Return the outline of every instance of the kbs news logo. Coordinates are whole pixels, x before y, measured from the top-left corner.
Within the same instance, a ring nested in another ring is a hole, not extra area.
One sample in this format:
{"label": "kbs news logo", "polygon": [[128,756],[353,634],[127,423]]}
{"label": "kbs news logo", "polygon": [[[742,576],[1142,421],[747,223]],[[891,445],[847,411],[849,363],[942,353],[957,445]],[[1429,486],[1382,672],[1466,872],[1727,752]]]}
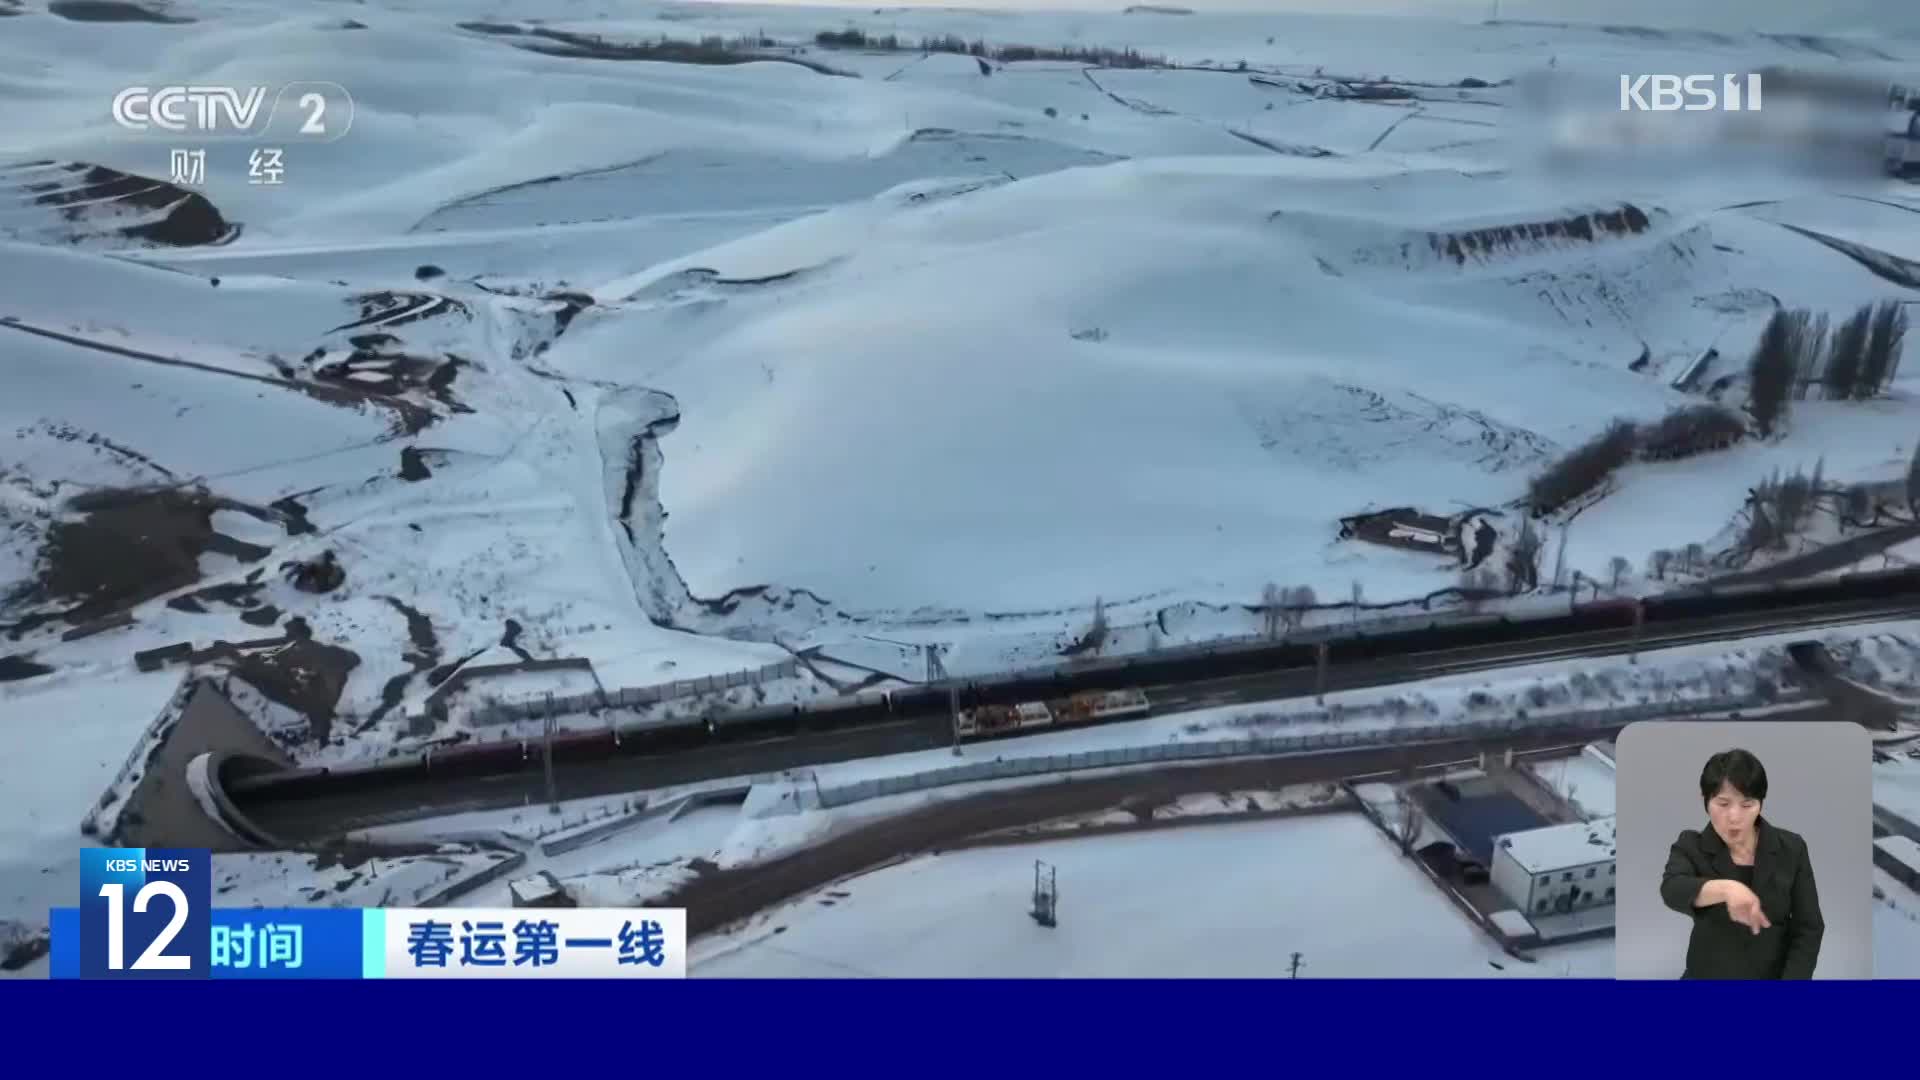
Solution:
{"label": "kbs news logo", "polygon": [[1760,111],[1762,106],[1762,76],[1756,72],[1744,75],[1686,75],[1664,74],[1620,75],[1619,111]]}

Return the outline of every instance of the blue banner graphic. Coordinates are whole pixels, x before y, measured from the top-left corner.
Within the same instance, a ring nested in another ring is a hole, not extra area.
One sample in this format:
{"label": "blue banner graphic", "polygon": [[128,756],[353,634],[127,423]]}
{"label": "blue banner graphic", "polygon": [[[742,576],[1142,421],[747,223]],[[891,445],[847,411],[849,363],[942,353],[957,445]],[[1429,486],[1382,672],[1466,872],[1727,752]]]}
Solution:
{"label": "blue banner graphic", "polygon": [[[686,969],[684,909],[489,910],[485,909],[301,909],[205,908],[205,929],[190,943],[182,933],[177,950],[204,957],[204,965],[183,977],[273,980],[435,978],[473,979],[685,978]],[[55,979],[115,978],[87,972],[86,910],[78,907],[51,910],[50,976]],[[445,948],[424,947],[431,940]]]}

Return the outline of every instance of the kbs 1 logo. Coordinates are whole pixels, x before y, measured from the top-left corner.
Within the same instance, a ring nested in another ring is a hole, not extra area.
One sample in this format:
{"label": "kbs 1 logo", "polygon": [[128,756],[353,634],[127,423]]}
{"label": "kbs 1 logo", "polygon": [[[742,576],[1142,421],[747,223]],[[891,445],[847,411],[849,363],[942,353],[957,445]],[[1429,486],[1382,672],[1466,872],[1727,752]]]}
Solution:
{"label": "kbs 1 logo", "polygon": [[128,130],[210,138],[261,136],[269,133],[320,141],[331,141],[346,133],[353,120],[353,101],[345,89],[336,83],[318,81],[285,84],[276,93],[266,86],[177,85],[154,88],[142,86],[124,88],[112,98],[111,114],[116,124]]}
{"label": "kbs 1 logo", "polygon": [[1705,75],[1644,74],[1636,76],[1622,74],[1619,78],[1620,89],[1619,110],[1663,112],[1680,111],[1761,111],[1763,85],[1760,73],[1745,74]]}
{"label": "kbs 1 logo", "polygon": [[211,930],[211,855],[206,849],[89,848],[81,850],[79,973],[81,978],[110,979],[206,978],[210,976]]}

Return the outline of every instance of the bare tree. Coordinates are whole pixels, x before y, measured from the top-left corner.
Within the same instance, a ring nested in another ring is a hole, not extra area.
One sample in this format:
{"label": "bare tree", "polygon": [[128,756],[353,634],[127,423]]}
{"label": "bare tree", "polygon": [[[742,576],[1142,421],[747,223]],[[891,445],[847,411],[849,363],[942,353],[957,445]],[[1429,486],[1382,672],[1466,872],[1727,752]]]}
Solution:
{"label": "bare tree", "polygon": [[1777,479],[1769,479],[1756,486],[1750,494],[1748,506],[1748,519],[1741,545],[1749,552],[1773,549],[1784,544],[1784,533],[1775,514]]}
{"label": "bare tree", "polygon": [[1784,536],[1794,535],[1805,526],[1815,506],[1815,482],[1804,473],[1797,470],[1792,474],[1775,482],[1774,489],[1774,500],[1777,522]]}
{"label": "bare tree", "polygon": [[1844,400],[1871,396],[1873,391],[1866,388],[1863,377],[1874,312],[1872,305],[1865,305],[1844,321],[1831,338],[1822,378],[1825,388],[1825,397],[1830,400]]}
{"label": "bare tree", "polygon": [[[1843,516],[1850,524],[1865,525],[1874,517],[1872,492],[1868,485],[1863,483],[1848,486],[1843,493],[1841,507]],[[1916,467],[1920,467],[1920,454],[1910,465],[1908,476],[1909,500],[1912,501],[1915,486],[1920,480],[1920,472],[1916,472]]]}
{"label": "bare tree", "polygon": [[1796,400],[1805,400],[1811,388],[1820,379],[1820,366],[1828,352],[1829,320],[1827,314],[1808,311],[1797,311],[1793,323],[1792,350],[1795,361],[1793,384]]}
{"label": "bare tree", "polygon": [[1109,638],[1110,626],[1104,607],[1103,598],[1096,598],[1091,621],[1088,628],[1083,635],[1080,643],[1083,648],[1097,656],[1101,654]]}
{"label": "bare tree", "polygon": [[1752,489],[1749,500],[1748,521],[1742,543],[1748,551],[1785,550],[1789,539],[1804,528],[1817,505],[1820,495],[1816,487],[1818,471],[1812,477],[1797,469],[1793,474],[1782,477],[1778,472]]}
{"label": "bare tree", "polygon": [[1690,573],[1705,573],[1707,569],[1707,559],[1704,545],[1698,542],[1688,543],[1681,555],[1684,569]]}
{"label": "bare tree", "polygon": [[1469,612],[1477,613],[1483,609],[1487,602],[1498,594],[1500,587],[1499,579],[1491,568],[1482,567],[1477,569],[1463,570],[1459,578],[1458,587],[1464,605]]}
{"label": "bare tree", "polygon": [[1287,614],[1290,629],[1297,629],[1301,627],[1309,610],[1316,606],[1318,602],[1315,592],[1310,586],[1303,585],[1295,587],[1288,591],[1286,604]]}
{"label": "bare tree", "polygon": [[1519,532],[1508,546],[1506,563],[1507,577],[1510,592],[1516,595],[1538,587],[1542,540],[1530,521],[1523,521]]}
{"label": "bare tree", "polygon": [[1617,592],[1630,569],[1630,562],[1622,556],[1614,556],[1609,562],[1610,578],[1610,589]]}
{"label": "bare tree", "polygon": [[1748,409],[1762,437],[1771,437],[1785,420],[1794,383],[1800,364],[1795,351],[1800,335],[1796,328],[1797,321],[1806,319],[1806,313],[1782,309],[1774,312],[1764,328],[1748,364],[1749,387]]}
{"label": "bare tree", "polygon": [[1393,834],[1404,855],[1411,855],[1414,844],[1421,834],[1424,818],[1412,794],[1412,778],[1408,777],[1396,788],[1395,795],[1396,817],[1394,823]]}
{"label": "bare tree", "polygon": [[1666,573],[1671,562],[1673,553],[1666,549],[1658,549],[1651,553],[1650,560],[1650,569],[1653,577],[1657,580],[1664,580]]}
{"label": "bare tree", "polygon": [[1885,301],[1875,308],[1862,361],[1858,384],[1861,397],[1871,397],[1881,392],[1897,374],[1908,326],[1908,319],[1904,305],[1896,301]]}
{"label": "bare tree", "polygon": [[1920,442],[1917,442],[1907,476],[1907,494],[1910,512],[1920,517]]}
{"label": "bare tree", "polygon": [[1265,636],[1270,640],[1278,639],[1286,614],[1285,596],[1290,595],[1290,590],[1283,591],[1277,584],[1270,582],[1263,587],[1261,598],[1261,610]]}
{"label": "bare tree", "polygon": [[1527,498],[1529,507],[1536,517],[1552,513],[1600,486],[1620,467],[1632,459],[1639,437],[1637,428],[1628,421],[1616,420],[1603,431],[1555,461],[1529,483]]}
{"label": "bare tree", "polygon": [[1456,586],[1463,605],[1469,612],[1478,612],[1484,605],[1486,597],[1478,588],[1478,575],[1476,571],[1464,568],[1459,574]]}

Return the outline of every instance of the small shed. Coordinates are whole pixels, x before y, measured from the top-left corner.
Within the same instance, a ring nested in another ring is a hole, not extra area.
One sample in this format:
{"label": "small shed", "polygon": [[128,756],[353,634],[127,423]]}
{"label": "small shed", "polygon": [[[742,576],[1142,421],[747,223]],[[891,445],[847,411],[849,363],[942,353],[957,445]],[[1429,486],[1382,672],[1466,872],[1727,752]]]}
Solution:
{"label": "small shed", "polygon": [[541,871],[533,875],[515,880],[508,885],[513,908],[570,908],[578,906],[558,880],[550,872]]}

